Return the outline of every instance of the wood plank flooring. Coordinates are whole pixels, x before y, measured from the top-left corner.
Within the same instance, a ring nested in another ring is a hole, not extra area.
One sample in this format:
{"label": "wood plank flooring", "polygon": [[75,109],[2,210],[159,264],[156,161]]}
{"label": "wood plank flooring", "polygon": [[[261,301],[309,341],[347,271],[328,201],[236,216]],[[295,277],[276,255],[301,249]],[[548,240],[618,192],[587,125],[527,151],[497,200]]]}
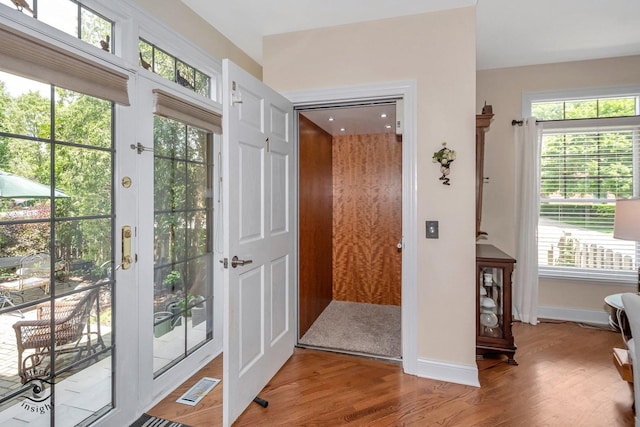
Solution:
{"label": "wood plank flooring", "polygon": [[[341,425],[366,426],[634,426],[631,385],[622,381],[612,362],[612,347],[624,347],[620,334],[614,332],[582,327],[573,323],[543,323],[537,326],[515,323],[514,328],[519,366],[508,365],[503,358],[478,361],[481,388],[452,384],[403,374],[400,364],[311,350],[296,349],[293,356],[259,395],[270,402],[266,410],[253,403],[233,425],[240,426],[334,426]],[[217,359],[185,383],[149,413],[193,426],[218,426],[221,421],[221,385],[217,387],[194,408],[172,403],[202,375],[221,377],[221,360]]]}
{"label": "wood plank flooring", "polygon": [[201,426],[222,426],[222,414],[223,382],[220,383],[212,390],[195,406],[191,406],[175,402],[202,377],[222,378],[223,362],[223,357],[219,356],[191,377],[166,397],[157,405],[146,413],[154,416],[167,419],[194,427]]}

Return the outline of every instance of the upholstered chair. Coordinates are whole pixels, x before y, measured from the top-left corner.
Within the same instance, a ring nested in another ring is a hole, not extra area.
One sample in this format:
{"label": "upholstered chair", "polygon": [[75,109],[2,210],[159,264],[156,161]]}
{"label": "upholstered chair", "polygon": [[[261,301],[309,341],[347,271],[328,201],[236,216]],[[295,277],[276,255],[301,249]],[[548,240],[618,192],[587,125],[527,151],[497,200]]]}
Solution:
{"label": "upholstered chair", "polygon": [[632,366],[633,376],[634,401],[635,415],[635,426],[640,427],[640,419],[637,412],[640,411],[640,322],[640,295],[633,293],[623,293],[622,298],[625,313],[629,322],[632,338],[627,341],[627,345]]}

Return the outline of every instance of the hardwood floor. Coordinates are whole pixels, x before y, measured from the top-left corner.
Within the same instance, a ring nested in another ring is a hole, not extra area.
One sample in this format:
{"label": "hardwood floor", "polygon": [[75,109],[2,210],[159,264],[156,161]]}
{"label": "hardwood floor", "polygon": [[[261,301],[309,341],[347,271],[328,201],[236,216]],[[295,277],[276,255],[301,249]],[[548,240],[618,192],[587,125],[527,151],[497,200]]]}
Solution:
{"label": "hardwood floor", "polygon": [[191,377],[166,397],[157,405],[146,413],[154,416],[167,419],[194,427],[201,426],[222,426],[222,410],[223,382],[220,383],[212,390],[195,406],[191,406],[175,402],[202,377],[211,377],[221,379],[223,367],[223,357],[219,356]]}
{"label": "hardwood floor", "polygon": [[[357,426],[624,426],[634,426],[632,387],[621,379],[612,362],[612,347],[625,347],[619,333],[584,327],[571,323],[543,323],[537,326],[515,323],[514,328],[519,366],[508,365],[505,358],[478,360],[480,388],[447,383],[403,374],[399,364],[311,350],[296,349],[293,356],[259,395],[270,402],[266,409],[252,403],[234,425],[239,426],[259,425],[322,426],[352,425]],[[193,426],[214,426],[221,422],[221,385],[217,387],[194,408],[172,402],[203,375],[220,377],[221,361],[217,360],[182,386],[149,413]]]}

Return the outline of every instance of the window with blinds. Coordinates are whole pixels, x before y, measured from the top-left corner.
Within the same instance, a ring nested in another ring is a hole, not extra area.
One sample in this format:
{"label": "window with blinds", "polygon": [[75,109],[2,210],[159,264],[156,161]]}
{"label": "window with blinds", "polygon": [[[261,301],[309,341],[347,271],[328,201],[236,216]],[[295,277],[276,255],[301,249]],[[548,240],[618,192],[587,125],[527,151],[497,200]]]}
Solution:
{"label": "window with blinds", "polygon": [[640,247],[637,242],[613,239],[615,200],[637,197],[640,190],[640,118],[638,114],[638,97],[569,100],[532,104],[532,113],[540,120],[553,120],[543,125],[540,171],[540,206],[538,228],[539,271],[542,276],[566,277],[601,280],[634,281],[640,258]]}

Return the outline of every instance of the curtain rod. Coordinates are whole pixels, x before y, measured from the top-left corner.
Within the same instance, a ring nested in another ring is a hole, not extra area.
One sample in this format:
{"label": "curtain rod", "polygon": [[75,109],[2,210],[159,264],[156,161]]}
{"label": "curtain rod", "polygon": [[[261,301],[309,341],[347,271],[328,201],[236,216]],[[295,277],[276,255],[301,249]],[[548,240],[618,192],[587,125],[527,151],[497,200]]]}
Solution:
{"label": "curtain rod", "polygon": [[[524,122],[524,120],[517,120],[513,119],[511,123],[512,126],[522,126]],[[543,122],[540,120],[536,120],[536,123]]]}
{"label": "curtain rod", "polygon": [[[630,122],[635,119],[639,119],[640,115],[635,115],[633,116],[616,117],[592,118],[566,119],[564,120],[536,120],[536,123],[548,123],[552,125],[555,123],[566,123],[587,122],[591,121],[595,123],[599,122],[606,123],[612,121],[612,119],[621,120],[626,121],[623,123]],[[525,120],[518,120],[514,119],[511,123],[512,126],[522,126]]]}

